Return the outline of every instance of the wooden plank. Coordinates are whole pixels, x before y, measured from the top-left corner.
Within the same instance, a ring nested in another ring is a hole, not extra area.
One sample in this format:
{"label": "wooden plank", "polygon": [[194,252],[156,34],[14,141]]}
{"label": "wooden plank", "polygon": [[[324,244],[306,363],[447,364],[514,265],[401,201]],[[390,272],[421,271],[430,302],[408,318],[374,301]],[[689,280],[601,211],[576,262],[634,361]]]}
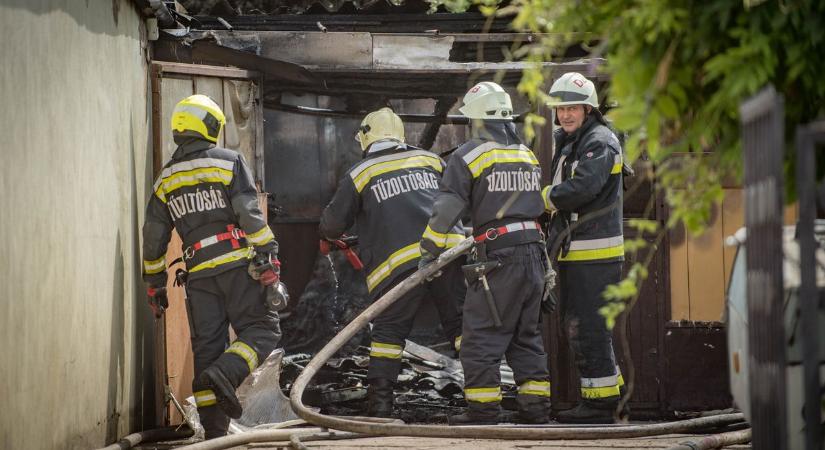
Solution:
{"label": "wooden plank", "polygon": [[688,236],[688,277],[690,301],[690,321],[709,321],[720,320],[724,306],[723,228],[720,208],[714,205],[710,222],[704,233],[700,236]]}
{"label": "wooden plank", "polygon": [[[174,231],[166,255],[168,279],[167,284],[169,307],[166,312],[166,339],[168,383],[173,394],[182,404],[187,397],[192,396],[192,388],[191,384],[194,376],[194,367],[188,318],[185,302],[186,296],[184,289],[173,285],[175,270],[182,267],[182,263],[170,267],[171,262],[182,255],[182,243],[179,235]],[[169,407],[170,424],[182,423],[182,417],[170,402]]]}
{"label": "wooden plank", "polygon": [[[736,231],[744,225],[743,192],[741,188],[724,189],[724,197],[722,206],[723,236],[726,237],[733,235]],[[726,293],[734,258],[736,253],[736,247],[724,245],[723,250],[724,284]]]}
{"label": "wooden plank", "polygon": [[153,65],[161,76],[166,74],[200,75],[226,78],[247,79],[254,79],[260,77],[260,72],[254,71],[227,67],[196,64],[190,64],[170,62],[152,62]]}
{"label": "wooden plank", "polygon": [[254,110],[257,106],[255,99],[256,89],[252,81],[242,80],[224,80],[222,85],[224,102],[224,112],[227,118],[227,122],[224,132],[226,148],[237,151],[243,155],[253,173],[258,165],[256,159],[256,123],[257,115]]}
{"label": "wooden plank", "polygon": [[669,241],[670,259],[669,263],[671,306],[671,320],[677,321],[682,320],[688,320],[690,317],[690,301],[687,234],[685,229],[680,223],[669,232]]}
{"label": "wooden plank", "polygon": [[786,205],[784,208],[784,225],[796,225],[799,219],[799,212],[798,201],[790,205]]}
{"label": "wooden plank", "polygon": [[[206,95],[216,102],[219,105],[226,116],[226,107],[223,89],[223,80],[215,77],[193,76],[194,93]],[[221,147],[226,147],[225,139],[227,128],[229,128],[229,123],[226,124],[228,125],[224,127],[224,132],[220,134],[217,145]]]}

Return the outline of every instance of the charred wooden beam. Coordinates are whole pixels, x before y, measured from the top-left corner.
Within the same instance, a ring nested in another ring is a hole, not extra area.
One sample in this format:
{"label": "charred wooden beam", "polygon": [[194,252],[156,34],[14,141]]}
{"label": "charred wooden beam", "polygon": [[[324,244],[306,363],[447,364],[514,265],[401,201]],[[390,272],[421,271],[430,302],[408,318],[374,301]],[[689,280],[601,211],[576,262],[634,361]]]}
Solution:
{"label": "charred wooden beam", "polygon": [[[289,105],[278,103],[272,103],[265,101],[263,106],[269,109],[297,114],[325,117],[332,117],[354,119],[362,119],[367,112],[356,112],[340,111],[328,109],[293,105]],[[406,123],[424,123],[431,124],[438,123],[439,125],[465,125],[469,124],[469,119],[461,115],[440,115],[436,114],[432,115],[422,114],[397,114]],[[523,121],[523,115],[513,115],[514,122],[519,122]],[[444,104],[453,104],[445,99]],[[435,110],[438,111],[438,105]]]}
{"label": "charred wooden beam", "polygon": [[[318,23],[322,24],[327,31],[359,31],[397,33],[418,33],[436,29],[441,33],[466,33],[470,32],[481,33],[486,31],[494,33],[504,33],[509,31],[510,18],[502,18],[491,21],[489,29],[484,29],[488,18],[480,13],[463,13],[459,14],[445,13],[429,14],[416,13],[412,14],[298,14],[280,15],[250,15],[225,18],[235,30],[244,31],[319,31]],[[224,30],[225,26],[218,21],[216,17],[199,15],[194,17],[199,23],[199,30]]]}
{"label": "charred wooden beam", "polygon": [[266,78],[283,82],[288,82],[300,85],[320,85],[321,80],[318,76],[299,65],[283,61],[262,57],[251,53],[222,46],[208,40],[201,40],[193,43],[192,50],[192,60],[201,60],[205,62],[214,62],[233,65],[240,68],[258,71],[265,74]]}
{"label": "charred wooden beam", "polygon": [[425,149],[431,148],[434,143],[443,122],[447,117],[448,112],[456,102],[456,98],[452,97],[440,97],[436,102],[434,109],[433,121],[428,123],[423,132],[418,146]]}

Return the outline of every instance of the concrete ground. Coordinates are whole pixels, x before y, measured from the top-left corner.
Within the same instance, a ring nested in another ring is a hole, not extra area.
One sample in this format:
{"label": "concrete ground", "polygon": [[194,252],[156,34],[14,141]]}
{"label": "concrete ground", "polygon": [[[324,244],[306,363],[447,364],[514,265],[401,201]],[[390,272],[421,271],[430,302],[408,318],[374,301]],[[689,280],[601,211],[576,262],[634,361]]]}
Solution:
{"label": "concrete ground", "polygon": [[[675,444],[697,437],[686,435],[666,435],[656,437],[646,438],[603,440],[570,440],[548,441],[511,441],[439,438],[383,437],[353,439],[334,441],[319,441],[303,443],[308,448],[314,450],[354,450],[358,449],[375,450],[387,449],[454,450],[489,450],[512,449],[551,450],[573,449],[579,450],[614,449],[666,449]],[[235,448],[262,449],[291,449],[288,443],[267,443],[265,444],[251,444],[245,447]],[[751,445],[737,445],[724,448],[741,450],[751,449]]]}

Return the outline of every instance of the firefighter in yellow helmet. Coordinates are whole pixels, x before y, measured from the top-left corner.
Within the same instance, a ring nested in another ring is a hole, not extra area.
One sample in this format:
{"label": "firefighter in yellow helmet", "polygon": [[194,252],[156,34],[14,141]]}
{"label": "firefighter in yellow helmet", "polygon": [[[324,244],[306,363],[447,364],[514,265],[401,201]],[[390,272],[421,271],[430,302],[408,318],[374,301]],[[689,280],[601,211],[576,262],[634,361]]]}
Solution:
{"label": "firefighter in yellow helmet", "polygon": [[[171,120],[172,134],[178,147],[159,175],[148,203],[143,231],[143,276],[149,287],[150,304],[158,318],[168,304],[165,293],[167,280],[166,253],[172,229],[176,229],[182,240],[183,259],[188,273],[185,284],[194,362],[193,392],[207,439],[226,435],[230,417],[239,418],[242,411],[234,390],[275,348],[280,338],[279,318],[267,296],[279,285],[278,245],[258,206],[257,193],[252,175],[240,153],[215,146],[226,120],[219,106],[206,95],[191,95],[175,105]],[[237,339],[229,343],[228,325],[234,329]]]}
{"label": "firefighter in yellow helmet", "polygon": [[552,215],[548,236],[552,254],[558,254],[562,317],[581,377],[581,400],[575,408],[558,414],[558,421],[569,423],[614,423],[614,414],[624,383],[613,353],[611,334],[599,309],[606,304],[602,294],[606,286],[620,282],[624,257],[622,219],[622,151],[619,141],[598,111],[598,100],[594,83],[580,74],[572,72],[565,74],[553,83],[549,93],[560,129],[554,133],[556,151],[552,163],[553,183],[543,189],[544,204]]}
{"label": "firefighter in yellow helmet", "polygon": [[536,220],[544,210],[540,190],[541,168],[533,152],[523,144],[513,124],[511,99],[501,86],[492,82],[482,82],[471,88],[463,98],[462,114],[471,120],[471,138],[454,152],[447,166],[429,223],[422,237],[421,246],[425,261],[434,259],[446,249],[444,235],[467,210],[470,214],[476,246],[473,253],[474,264],[466,265],[468,288],[463,310],[462,346],[460,356],[465,376],[464,395],[468,405],[467,412],[449,417],[450,424],[494,424],[502,421],[501,408],[500,364],[502,356],[506,356],[519,386],[516,400],[519,423],[547,423],[550,409],[550,386],[547,360],[539,328],[540,304],[544,291],[544,276],[547,269],[540,230]]}
{"label": "firefighter in yellow helmet", "polygon": [[[366,115],[355,136],[364,154],[364,160],[350,169],[339,183],[336,193],[321,215],[320,232],[323,239],[335,240],[355,224],[359,235],[359,250],[366,272],[367,287],[373,300],[378,298],[416,270],[420,256],[418,241],[427,223],[445,164],[437,155],[404,143],[404,130],[402,120],[387,107]],[[460,310],[465,288],[459,265],[455,264],[444,269],[443,276],[414,288],[374,319],[368,376],[368,413],[373,416],[390,417],[393,409],[393,387],[399,374],[404,343],[412,328],[417,311],[425,298],[431,295],[438,310],[445,335],[458,346],[461,327]],[[465,238],[459,222],[445,232],[445,246],[453,246]]]}

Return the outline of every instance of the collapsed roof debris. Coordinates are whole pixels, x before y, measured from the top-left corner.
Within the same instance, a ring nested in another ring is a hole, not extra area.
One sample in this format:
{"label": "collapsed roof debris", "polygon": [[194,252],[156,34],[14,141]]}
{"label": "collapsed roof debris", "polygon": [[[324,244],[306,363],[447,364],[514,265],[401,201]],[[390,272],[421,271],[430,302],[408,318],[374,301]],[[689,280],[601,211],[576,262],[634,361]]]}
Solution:
{"label": "collapsed roof debris", "polygon": [[[363,279],[363,273],[352,269],[345,256],[338,252],[331,252],[329,257],[318,255],[312,278],[295,306],[282,321],[283,335],[282,344],[286,352],[282,365],[280,385],[287,395],[292,384],[314,354],[330,341],[336,334],[370,304]],[[402,358],[402,369],[396,385],[396,406],[398,417],[409,423],[430,423],[443,422],[447,416],[465,405],[462,394],[463,374],[461,366],[439,328],[417,327],[410,338],[429,345],[421,345],[407,340]],[[326,414],[362,416],[366,414],[367,372],[369,360],[369,332],[363,329],[337,353],[337,358],[330,360],[314,379],[305,394],[305,403],[318,407]],[[505,365],[502,369],[502,383],[504,387],[504,408],[514,401],[515,389],[512,371]],[[439,323],[435,320],[428,323]]]}
{"label": "collapsed roof debris", "polygon": [[[442,423],[446,421],[446,416],[460,411],[466,404],[463,397],[463,373],[458,361],[431,349],[408,341],[402,357],[402,368],[395,389],[395,416],[407,423]],[[368,348],[359,346],[354,354],[329,360],[304,393],[304,403],[320,408],[323,414],[355,416],[364,416],[366,412]],[[294,381],[312,357],[303,354],[284,358],[281,387],[288,393]],[[516,389],[511,370],[506,365],[502,367],[503,408],[514,409]]]}
{"label": "collapsed roof debris", "polygon": [[280,0],[179,0],[180,4],[191,14],[217,16],[255,15],[280,14],[298,14],[315,11],[337,12],[342,10],[366,10],[371,11],[393,9],[402,9],[408,11],[426,12],[430,7],[429,2],[417,0]]}

